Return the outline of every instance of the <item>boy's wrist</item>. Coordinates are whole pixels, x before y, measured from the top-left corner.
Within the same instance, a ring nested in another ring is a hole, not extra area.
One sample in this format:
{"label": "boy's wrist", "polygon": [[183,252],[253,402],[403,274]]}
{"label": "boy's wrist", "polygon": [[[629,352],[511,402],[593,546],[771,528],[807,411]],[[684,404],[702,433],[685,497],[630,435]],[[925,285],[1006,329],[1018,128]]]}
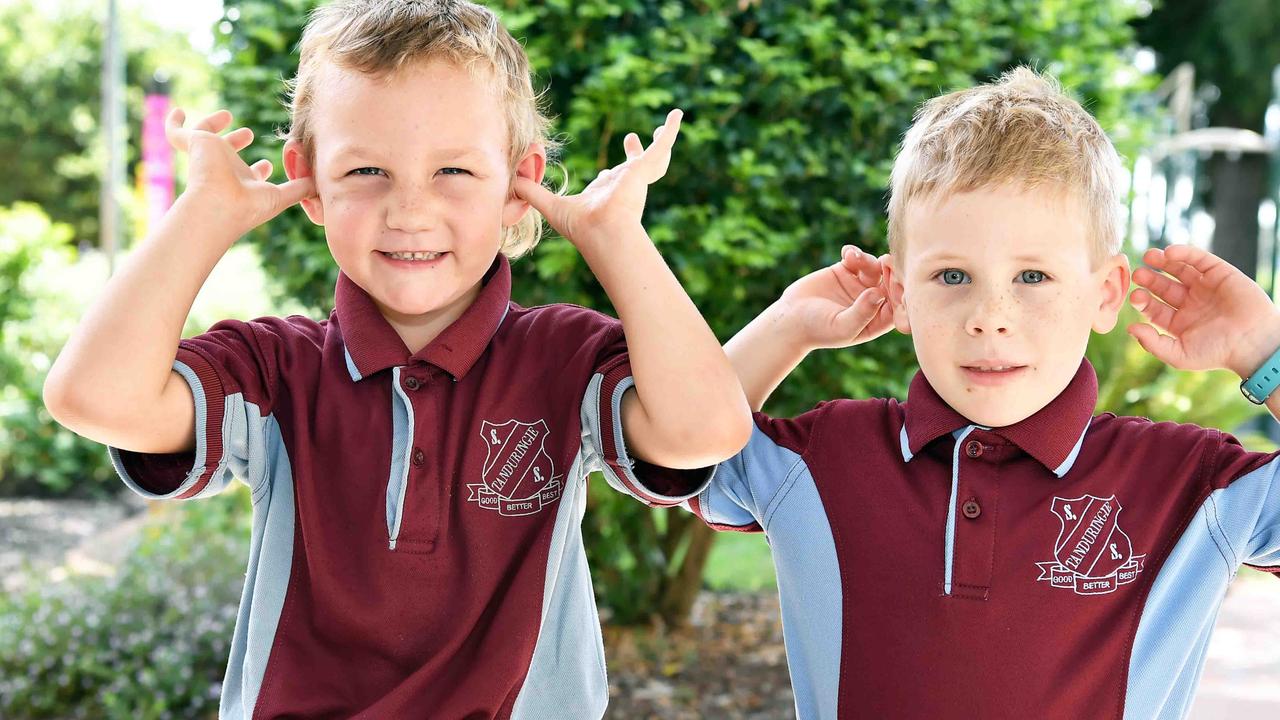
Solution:
{"label": "boy's wrist", "polygon": [[806,326],[797,309],[786,297],[782,297],[769,306],[763,313],[770,329],[770,334],[774,340],[787,349],[802,356],[820,348],[805,332]]}
{"label": "boy's wrist", "polygon": [[1273,311],[1264,322],[1257,326],[1255,331],[1245,334],[1235,345],[1237,350],[1229,360],[1227,368],[1239,376],[1242,380],[1246,380],[1261,368],[1264,363],[1280,348],[1280,311]]}
{"label": "boy's wrist", "polygon": [[653,244],[642,224],[638,221],[618,224],[598,225],[584,229],[567,238],[590,264],[597,260],[600,256],[607,256],[624,244],[641,241]]}
{"label": "boy's wrist", "polygon": [[182,194],[177,198],[169,212],[181,220],[183,224],[191,223],[201,232],[216,238],[228,248],[253,227],[243,228],[236,223],[237,215],[226,202],[210,194],[190,191]]}

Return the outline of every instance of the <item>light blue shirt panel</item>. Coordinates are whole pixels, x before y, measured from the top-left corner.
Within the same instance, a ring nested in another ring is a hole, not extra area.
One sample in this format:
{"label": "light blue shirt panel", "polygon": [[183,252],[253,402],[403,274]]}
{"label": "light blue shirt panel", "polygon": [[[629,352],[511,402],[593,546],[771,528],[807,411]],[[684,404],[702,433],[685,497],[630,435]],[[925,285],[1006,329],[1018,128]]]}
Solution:
{"label": "light blue shirt panel", "polygon": [[1209,641],[1223,599],[1242,562],[1269,567],[1280,565],[1280,483],[1275,482],[1280,466],[1278,458],[1209,495],[1161,568],[1144,607],[1131,654],[1125,718],[1171,720],[1185,717],[1191,706],[1204,664]]}
{"label": "light blue shirt panel", "polygon": [[739,527],[759,523],[769,541],[777,576],[786,651],[799,720],[836,720],[842,643],[843,601],[840,569],[829,521],[811,472],[798,454],[775,443],[768,435],[756,427],[748,445],[736,456],[719,465],[708,488],[698,498],[706,521]]}

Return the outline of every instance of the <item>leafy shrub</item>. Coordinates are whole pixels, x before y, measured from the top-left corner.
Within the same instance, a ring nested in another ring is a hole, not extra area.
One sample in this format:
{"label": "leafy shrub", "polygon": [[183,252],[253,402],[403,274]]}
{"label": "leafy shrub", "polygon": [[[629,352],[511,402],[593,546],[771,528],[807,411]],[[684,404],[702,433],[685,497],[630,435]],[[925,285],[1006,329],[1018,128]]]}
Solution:
{"label": "leafy shrub", "polygon": [[73,576],[62,581],[33,582],[33,589],[14,597],[0,598],[0,718],[194,718],[215,716],[243,582],[251,520],[248,492],[241,488],[222,497],[183,505],[161,507],[144,528],[136,546],[114,577]]}

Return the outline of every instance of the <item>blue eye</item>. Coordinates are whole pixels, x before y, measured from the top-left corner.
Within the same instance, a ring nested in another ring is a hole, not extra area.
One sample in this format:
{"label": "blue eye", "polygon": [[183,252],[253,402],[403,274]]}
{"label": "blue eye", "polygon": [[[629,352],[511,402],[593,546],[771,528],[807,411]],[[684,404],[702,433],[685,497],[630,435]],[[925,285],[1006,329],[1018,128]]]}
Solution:
{"label": "blue eye", "polygon": [[384,173],[380,168],[372,167],[361,167],[353,170],[348,173],[350,175],[376,176]]}
{"label": "blue eye", "polygon": [[940,272],[937,277],[941,278],[943,283],[947,285],[955,285],[964,284],[970,282],[969,276],[963,271],[956,269],[947,269]]}
{"label": "blue eye", "polygon": [[470,172],[464,169],[455,167],[448,167],[440,169],[439,173],[446,175],[457,175],[470,174]]}
{"label": "blue eye", "polygon": [[1020,273],[1020,278],[1022,282],[1029,284],[1038,284],[1047,279],[1043,272],[1035,270],[1025,270]]}

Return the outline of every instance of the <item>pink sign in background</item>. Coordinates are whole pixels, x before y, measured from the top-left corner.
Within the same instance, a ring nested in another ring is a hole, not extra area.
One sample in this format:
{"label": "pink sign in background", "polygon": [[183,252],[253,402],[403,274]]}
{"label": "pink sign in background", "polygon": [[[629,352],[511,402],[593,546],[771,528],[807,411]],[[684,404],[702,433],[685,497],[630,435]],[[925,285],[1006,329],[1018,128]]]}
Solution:
{"label": "pink sign in background", "polygon": [[147,226],[154,227],[174,202],[174,158],[172,149],[165,137],[164,124],[170,105],[170,96],[161,94],[148,94],[145,99],[142,139],[143,189],[145,195]]}

